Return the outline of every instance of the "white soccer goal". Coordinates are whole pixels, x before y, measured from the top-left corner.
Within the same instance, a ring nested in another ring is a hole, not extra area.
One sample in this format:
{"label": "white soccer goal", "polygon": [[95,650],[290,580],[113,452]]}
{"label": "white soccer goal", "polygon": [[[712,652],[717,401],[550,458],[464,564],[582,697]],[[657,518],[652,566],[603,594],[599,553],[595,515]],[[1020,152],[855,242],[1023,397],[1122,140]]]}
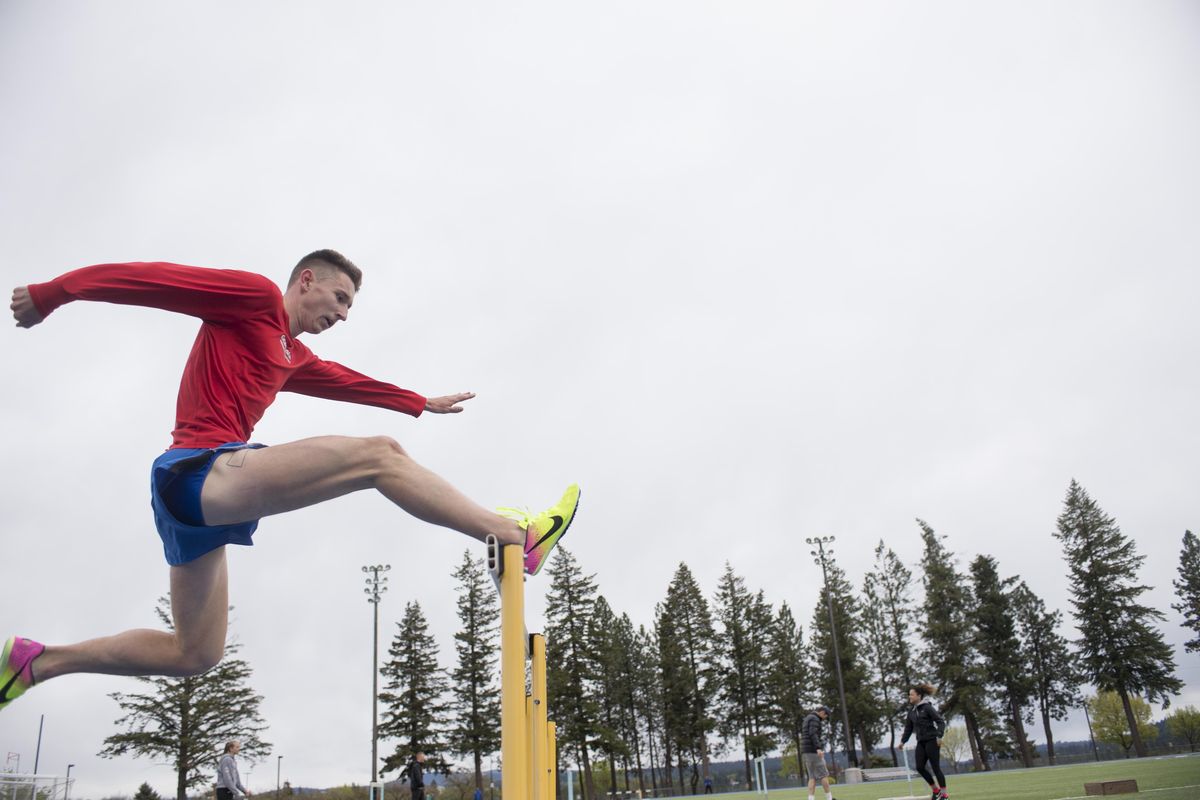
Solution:
{"label": "white soccer goal", "polygon": [[40,774],[26,774],[3,772],[0,775],[0,800],[69,800],[71,787],[75,779],[66,779],[60,776]]}
{"label": "white soccer goal", "polygon": [[768,793],[766,762],[766,757],[757,757],[753,759],[754,777],[754,790],[756,794],[767,795]]}

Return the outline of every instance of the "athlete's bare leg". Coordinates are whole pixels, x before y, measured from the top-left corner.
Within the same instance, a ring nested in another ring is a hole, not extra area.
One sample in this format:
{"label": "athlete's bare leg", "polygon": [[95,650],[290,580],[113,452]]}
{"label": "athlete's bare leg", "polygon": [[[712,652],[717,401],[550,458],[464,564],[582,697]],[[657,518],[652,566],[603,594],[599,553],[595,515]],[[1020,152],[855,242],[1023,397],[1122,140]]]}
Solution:
{"label": "athlete's bare leg", "polygon": [[[525,533],[517,524],[474,503],[443,479],[412,460],[397,443],[388,438],[321,437],[257,450],[248,449],[220,455],[205,482],[200,500],[207,525],[229,524],[295,510],[359,490],[374,488],[417,518],[482,539],[491,533],[504,543],[524,544]],[[227,625],[228,585],[224,546],[182,566],[171,566],[171,595],[174,632],[137,629],[72,645],[49,647],[33,664],[37,682],[74,672],[128,675],[193,675],[210,668],[222,658]]]}
{"label": "athlete's bare leg", "polygon": [[157,675],[182,676],[198,674],[214,666],[223,655],[227,625],[228,603],[228,584],[225,548],[221,547],[183,565],[170,567],[171,604],[174,632],[138,629],[66,646],[49,646],[34,663],[34,678],[38,683],[60,675],[77,672],[123,675]]}
{"label": "athlete's bare leg", "polygon": [[326,436],[260,449],[241,450],[219,456],[202,487],[201,504],[206,525],[219,525],[246,521],[309,506],[356,491],[373,488],[412,515],[424,521],[455,530],[481,540],[491,533],[502,543],[525,544],[525,533],[516,523],[474,503],[439,476],[416,463],[397,442],[387,437],[358,438]]}

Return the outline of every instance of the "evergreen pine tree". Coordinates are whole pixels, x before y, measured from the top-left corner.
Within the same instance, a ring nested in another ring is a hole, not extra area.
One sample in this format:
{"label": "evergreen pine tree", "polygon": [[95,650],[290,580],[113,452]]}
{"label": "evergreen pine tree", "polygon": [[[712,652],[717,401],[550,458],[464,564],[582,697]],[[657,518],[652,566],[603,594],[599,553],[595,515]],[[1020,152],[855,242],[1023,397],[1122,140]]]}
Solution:
{"label": "evergreen pine tree", "polygon": [[143,782],[139,787],[132,800],[161,800],[160,796],[148,783]]}
{"label": "evergreen pine tree", "polygon": [[769,663],[771,667],[770,681],[772,706],[775,710],[775,725],[782,739],[791,743],[798,755],[801,747],[802,722],[813,704],[811,689],[811,674],[802,631],[787,603],[782,603],[773,622]]}
{"label": "evergreen pine tree", "polygon": [[500,748],[500,707],[498,681],[498,631],[499,608],[497,594],[486,577],[483,561],[472,557],[470,549],[464,551],[462,563],[453,574],[458,587],[457,612],[462,627],[455,633],[456,665],[451,675],[454,692],[451,706],[453,721],[449,733],[448,742],[453,752],[472,758],[476,788],[483,789],[483,760]]}
{"label": "evergreen pine tree", "polygon": [[[634,758],[632,766],[639,782],[639,789],[645,797],[644,766],[643,729],[646,724],[639,699],[640,681],[644,678],[653,680],[653,670],[647,674],[646,665],[639,662],[643,656],[638,635],[628,614],[623,614],[617,619],[613,639],[615,651],[614,660],[618,666],[620,676],[615,688],[620,716],[618,732],[625,745],[626,756]],[[625,786],[627,792],[630,788],[627,771]]]}
{"label": "evergreen pine tree", "polygon": [[901,716],[897,711],[907,707],[906,688],[914,683],[913,651],[909,636],[914,626],[915,614],[911,598],[912,573],[892,550],[886,548],[881,539],[875,550],[874,567],[864,578],[861,628],[864,632],[864,655],[878,676],[881,705],[887,714],[890,752],[894,766],[898,764],[896,749],[896,733]]}
{"label": "evergreen pine tree", "polygon": [[975,628],[974,643],[981,657],[981,671],[989,686],[998,698],[1017,745],[1017,750],[1026,769],[1033,767],[1033,754],[1024,726],[1025,707],[1033,691],[1033,681],[1027,666],[1021,658],[1021,647],[1016,635],[1014,606],[1011,595],[1015,578],[1000,580],[995,559],[981,554],[973,560],[970,567],[974,593],[971,620]]}
{"label": "evergreen pine tree", "polygon": [[[636,705],[640,716],[644,721],[646,736],[648,764],[651,783],[651,796],[658,796],[659,772],[660,759],[664,754],[665,733],[663,715],[663,698],[658,642],[654,632],[640,625],[635,640],[635,655],[633,669]],[[670,766],[667,762],[667,784],[671,783],[669,777]]]}
{"label": "evergreen pine tree", "polygon": [[656,635],[658,639],[668,764],[673,754],[681,788],[685,785],[683,770],[690,757],[690,793],[696,794],[702,767],[707,773],[709,764],[708,735],[714,729],[713,700],[717,686],[711,663],[711,651],[714,634],[710,610],[689,568],[681,562],[669,584],[666,599],[658,607],[656,617]]}
{"label": "evergreen pine tree", "polygon": [[1071,580],[1071,601],[1081,638],[1077,643],[1085,675],[1101,692],[1114,690],[1123,705],[1134,751],[1140,758],[1147,754],[1130,697],[1139,695],[1166,705],[1183,687],[1176,675],[1172,650],[1152,621],[1166,619],[1160,611],[1137,601],[1149,587],[1137,583],[1137,573],[1145,557],[1137,555],[1134,541],[1124,535],[1111,517],[1107,516],[1074,479],[1069,487],[1055,535],[1062,542]]}
{"label": "evergreen pine tree", "polygon": [[712,657],[716,668],[716,694],[714,707],[718,732],[726,739],[737,739],[741,741],[747,786],[752,783],[751,760],[769,750],[772,743],[766,733],[765,706],[767,691],[767,662],[771,614],[768,608],[765,621],[760,605],[764,600],[752,597],[741,577],[736,575],[727,561],[714,602],[715,617],[720,624],[720,630],[714,641]]}
{"label": "evergreen pine tree", "polygon": [[379,696],[383,709],[379,730],[380,740],[398,740],[393,753],[384,759],[381,772],[401,770],[418,751],[426,753],[425,769],[447,775],[453,765],[445,758],[448,750],[444,734],[448,727],[447,678],[439,663],[439,652],[419,603],[413,601],[406,604],[403,616],[388,651],[389,658],[380,671],[386,679],[385,689]]}
{"label": "evergreen pine tree", "polygon": [[[260,738],[267,726],[260,714],[261,697],[248,684],[252,671],[247,662],[236,656],[241,646],[227,639],[222,661],[204,674],[180,678],[166,677],[136,677],[137,681],[148,689],[143,693],[113,693],[109,695],[125,714],[113,724],[126,730],[106,737],[100,757],[111,758],[127,754],[166,761],[176,770],[176,800],[186,800],[188,789],[208,783],[214,775],[217,757],[226,742],[235,738],[241,742],[243,755],[251,759],[269,754],[271,745]],[[174,629],[168,598],[158,599],[156,614],[169,631]]]}
{"label": "evergreen pine tree", "polygon": [[923,520],[918,519],[924,548],[921,564],[924,591],[923,624],[921,628],[925,641],[925,659],[943,698],[942,711],[946,716],[961,714],[965,722],[975,771],[990,769],[989,746],[994,739],[995,714],[988,706],[978,665],[978,656],[971,644],[973,638],[969,623],[971,599],[963,577],[956,567],[954,555],[943,545],[942,538]]}
{"label": "evergreen pine tree", "polygon": [[[830,718],[831,729],[840,732],[836,741],[849,747],[847,757],[854,766],[860,766],[858,751],[852,740],[859,739],[865,757],[873,748],[879,734],[882,709],[872,689],[866,664],[862,655],[861,632],[859,628],[859,606],[844,572],[826,550],[826,581],[818,604],[813,613],[811,645],[820,668],[816,675],[816,684],[821,693],[821,701],[835,711]],[[840,661],[846,711],[850,729],[847,733],[840,712],[841,704],[836,665]],[[837,634],[836,659],[833,637],[831,631],[827,592],[832,602],[832,611]]]}
{"label": "evergreen pine tree", "polygon": [[597,800],[589,743],[597,736],[599,714],[595,695],[596,663],[591,651],[590,635],[597,596],[594,575],[584,575],[572,552],[560,547],[549,565],[550,585],[546,596],[547,680],[548,704],[557,726],[560,752],[572,755],[582,772],[584,800]]}
{"label": "evergreen pine tree", "polygon": [[625,692],[624,667],[617,627],[617,619],[606,599],[601,594],[596,601],[588,634],[590,652],[595,662],[597,716],[594,742],[597,748],[604,754],[609,766],[611,791],[618,791],[617,772],[618,760],[628,755],[628,749],[621,734],[622,722],[622,696]]}
{"label": "evergreen pine tree", "polygon": [[1172,604],[1172,608],[1184,616],[1183,625],[1191,630],[1195,637],[1183,643],[1187,652],[1200,652],[1200,541],[1189,529],[1184,535],[1178,570],[1181,579],[1173,582],[1180,600],[1179,604]]}
{"label": "evergreen pine tree", "polygon": [[1025,583],[1021,581],[1017,586],[1013,596],[1013,603],[1022,644],[1021,657],[1031,679],[1046,738],[1047,761],[1051,765],[1056,764],[1051,719],[1064,720],[1071,709],[1079,706],[1083,702],[1078,690],[1082,677],[1068,643],[1058,632],[1061,621],[1061,611],[1048,612],[1042,600],[1033,593]]}
{"label": "evergreen pine tree", "polygon": [[773,706],[771,681],[773,673],[770,657],[774,634],[775,613],[761,589],[753,598],[750,610],[750,649],[762,656],[751,665],[749,673],[751,697],[748,705],[749,713],[747,718],[749,725],[747,740],[751,756],[755,758],[763,757],[777,748],[777,738],[773,718],[776,712]]}

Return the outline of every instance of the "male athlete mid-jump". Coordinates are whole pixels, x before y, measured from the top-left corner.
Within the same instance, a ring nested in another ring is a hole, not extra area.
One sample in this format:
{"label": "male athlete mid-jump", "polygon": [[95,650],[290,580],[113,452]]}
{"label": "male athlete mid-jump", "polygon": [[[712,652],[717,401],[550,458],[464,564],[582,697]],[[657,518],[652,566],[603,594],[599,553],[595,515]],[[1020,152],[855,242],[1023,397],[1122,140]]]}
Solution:
{"label": "male athlete mid-jump", "polygon": [[361,282],[361,270],[335,250],[320,250],[306,256],[294,267],[285,292],[260,274],[158,263],[106,264],[75,270],[48,282],[15,288],[11,306],[18,327],[31,328],[68,301],[87,300],[152,307],[196,316],[203,321],[183,372],[171,447],[154,461],[151,472],[151,503],[169,566],[173,632],[139,629],[69,645],[45,646],[23,636],[9,638],[0,657],[0,710],[31,686],[68,673],[187,676],[212,668],[223,656],[227,625],[228,591],[225,544],[249,545],[260,518],[308,506],[371,487],[417,518],[481,539],[493,534],[502,544],[522,544],[526,572],[535,575],[571,522],[578,503],[579,487],[571,486],[556,506],[536,516],[506,508],[497,514],[476,504],[441,478],[415,462],[394,439],[323,436],[270,447],[248,443],[254,427],[280,391],[377,406],[413,415],[459,413],[472,392],[428,398],[316,357],[297,337],[304,333],[316,335],[346,319]]}

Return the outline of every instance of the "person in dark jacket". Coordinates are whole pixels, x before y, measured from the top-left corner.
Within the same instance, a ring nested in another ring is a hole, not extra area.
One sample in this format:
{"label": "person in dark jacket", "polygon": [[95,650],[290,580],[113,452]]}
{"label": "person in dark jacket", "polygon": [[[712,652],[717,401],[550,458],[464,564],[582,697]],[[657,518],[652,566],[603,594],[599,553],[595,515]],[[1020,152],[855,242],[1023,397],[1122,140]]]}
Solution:
{"label": "person in dark jacket", "polygon": [[814,800],[816,781],[820,779],[826,800],[833,800],[828,771],[824,757],[824,737],[821,723],[829,717],[830,710],[825,706],[820,706],[806,717],[802,723],[801,740],[801,755],[808,777],[808,800]]}
{"label": "person in dark jacket", "polygon": [[403,777],[408,780],[410,785],[412,800],[425,800],[425,796],[423,772],[423,765],[426,759],[425,752],[418,751],[406,767],[403,773]]}
{"label": "person in dark jacket", "polygon": [[901,741],[902,748],[912,734],[916,736],[915,765],[917,770],[930,786],[932,791],[931,800],[947,800],[946,780],[940,766],[940,746],[946,727],[945,719],[930,699],[935,690],[931,683],[913,685],[909,690],[910,705]]}

